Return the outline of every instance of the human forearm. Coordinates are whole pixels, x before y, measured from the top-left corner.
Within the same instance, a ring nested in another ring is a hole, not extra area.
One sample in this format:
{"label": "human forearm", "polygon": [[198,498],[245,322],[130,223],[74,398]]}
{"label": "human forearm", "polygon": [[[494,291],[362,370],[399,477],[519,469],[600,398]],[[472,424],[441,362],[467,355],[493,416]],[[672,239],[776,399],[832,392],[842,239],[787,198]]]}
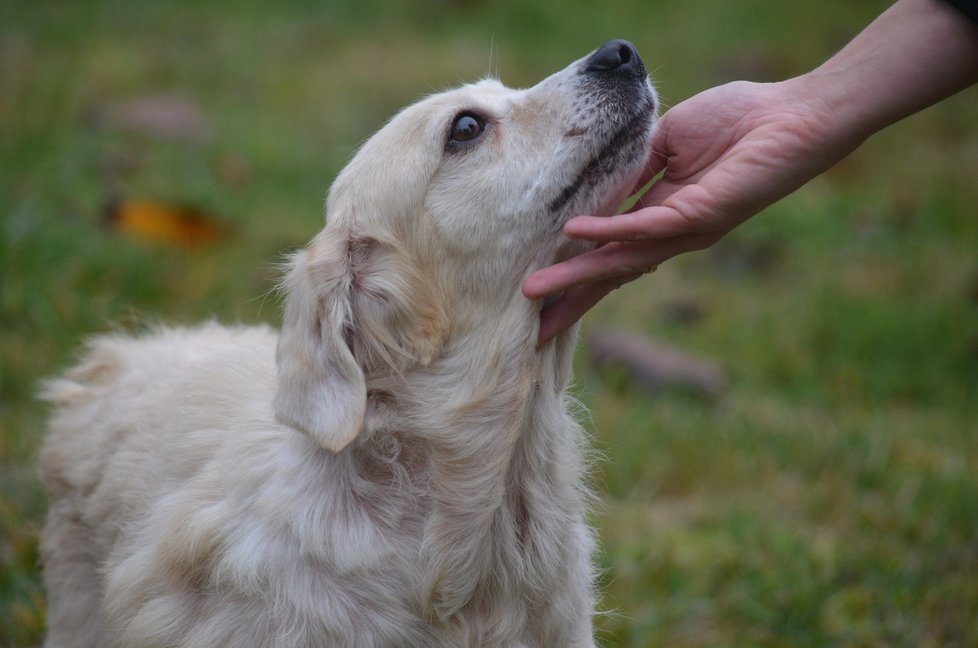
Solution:
{"label": "human forearm", "polygon": [[879,130],[978,82],[978,27],[942,0],[899,0],[864,30],[836,55],[811,72],[786,82],[789,87],[820,105],[834,122],[833,133],[856,144]]}

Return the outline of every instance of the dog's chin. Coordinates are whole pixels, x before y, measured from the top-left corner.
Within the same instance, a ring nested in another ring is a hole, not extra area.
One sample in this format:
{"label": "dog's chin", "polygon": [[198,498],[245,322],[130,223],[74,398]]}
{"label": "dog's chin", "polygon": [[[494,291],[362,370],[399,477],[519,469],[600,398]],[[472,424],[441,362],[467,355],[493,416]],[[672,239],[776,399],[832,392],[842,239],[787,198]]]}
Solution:
{"label": "dog's chin", "polygon": [[[575,216],[582,214],[600,217],[610,217],[620,213],[621,207],[631,195],[644,164],[634,164],[633,172],[627,174],[624,180],[603,190],[587,196],[578,196],[574,203],[567,206],[563,218],[559,219],[560,228],[555,239],[556,246],[549,259],[545,259],[544,266],[557,264],[597,248],[598,244],[592,241],[566,238],[562,231],[563,224]],[[540,308],[545,309],[561,298],[564,293],[557,293],[543,298]]]}
{"label": "dog's chin", "polygon": [[595,201],[593,209],[581,213],[599,217],[608,217],[613,216],[621,212],[622,206],[631,194],[639,175],[639,170],[635,170],[633,173],[629,174],[625,181],[614,187],[606,193],[603,198]]}
{"label": "dog's chin", "polygon": [[567,239],[562,232],[563,226],[568,221],[578,215],[586,215],[600,217],[610,217],[619,214],[625,202],[632,194],[645,162],[632,162],[630,172],[624,174],[622,179],[616,183],[601,187],[586,196],[578,196],[576,200],[565,208],[558,221],[558,236],[563,239],[555,251],[552,263],[558,263],[596,247],[594,243],[587,241]]}

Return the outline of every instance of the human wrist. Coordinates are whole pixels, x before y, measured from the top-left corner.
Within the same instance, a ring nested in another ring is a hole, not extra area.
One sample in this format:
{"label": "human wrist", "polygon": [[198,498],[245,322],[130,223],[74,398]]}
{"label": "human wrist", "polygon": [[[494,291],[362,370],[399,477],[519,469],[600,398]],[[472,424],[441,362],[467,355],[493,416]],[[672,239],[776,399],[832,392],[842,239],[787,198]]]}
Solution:
{"label": "human wrist", "polygon": [[849,86],[846,79],[836,73],[817,70],[775,84],[785,110],[795,115],[804,126],[805,137],[812,145],[811,155],[825,160],[811,160],[816,164],[832,164],[853,151],[876,130],[860,109],[861,102],[858,96],[853,94],[859,90]]}

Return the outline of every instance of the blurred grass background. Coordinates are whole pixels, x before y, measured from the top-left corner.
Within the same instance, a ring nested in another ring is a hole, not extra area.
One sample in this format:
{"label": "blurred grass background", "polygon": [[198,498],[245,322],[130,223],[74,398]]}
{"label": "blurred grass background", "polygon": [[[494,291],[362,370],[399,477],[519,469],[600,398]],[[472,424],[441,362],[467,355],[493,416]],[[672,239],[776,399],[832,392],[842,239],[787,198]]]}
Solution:
{"label": "blurred grass background", "polygon": [[[609,323],[656,336],[726,366],[731,389],[713,402],[674,392],[651,396],[594,373],[582,346],[578,373],[582,398],[591,410],[595,443],[608,458],[597,470],[605,505],[594,519],[601,533],[604,596],[599,635],[606,646],[977,646],[978,640],[978,104],[974,88],[875,137],[847,161],[737,231],[714,249],[668,262],[655,276],[621,290],[588,316],[585,333]],[[278,322],[278,300],[268,297],[282,253],[303,244],[321,227],[324,190],[356,146],[398,108],[427,93],[494,73],[510,86],[528,86],[612,37],[627,37],[638,45],[668,105],[728,79],[775,80],[807,70],[831,54],[889,3],[875,0],[786,3],[771,0],[572,3],[462,0],[386,4],[377,0],[265,3],[6,0],[0,4],[0,646],[37,646],[43,633],[44,609],[37,562],[37,536],[45,507],[33,467],[46,412],[34,399],[38,380],[66,366],[82,338],[94,332],[158,321],[186,323],[215,316],[225,321]],[[230,234],[217,243],[189,248],[144,243],[105,227],[104,205],[122,196],[174,202],[215,214]],[[118,117],[132,100],[189,106],[195,118],[167,136]]]}

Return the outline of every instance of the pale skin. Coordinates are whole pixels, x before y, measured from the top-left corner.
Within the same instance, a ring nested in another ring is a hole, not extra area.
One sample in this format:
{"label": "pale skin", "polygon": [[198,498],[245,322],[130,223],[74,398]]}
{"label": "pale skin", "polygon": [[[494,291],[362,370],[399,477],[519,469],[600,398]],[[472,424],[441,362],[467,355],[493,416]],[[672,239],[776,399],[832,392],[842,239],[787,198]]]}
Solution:
{"label": "pale skin", "polygon": [[629,213],[607,218],[580,215],[564,225],[565,236],[598,242],[599,248],[532,274],[523,283],[523,294],[531,300],[561,294],[541,315],[540,343],[567,329],[604,296],[678,254],[709,247],[738,225],[794,191],[852,152],[871,134],[978,82],[978,26],[941,0],[898,0],[836,55],[811,72],[779,83],[735,82],[709,89],[673,107],[660,119],[646,170],[636,189],[665,171]]}

